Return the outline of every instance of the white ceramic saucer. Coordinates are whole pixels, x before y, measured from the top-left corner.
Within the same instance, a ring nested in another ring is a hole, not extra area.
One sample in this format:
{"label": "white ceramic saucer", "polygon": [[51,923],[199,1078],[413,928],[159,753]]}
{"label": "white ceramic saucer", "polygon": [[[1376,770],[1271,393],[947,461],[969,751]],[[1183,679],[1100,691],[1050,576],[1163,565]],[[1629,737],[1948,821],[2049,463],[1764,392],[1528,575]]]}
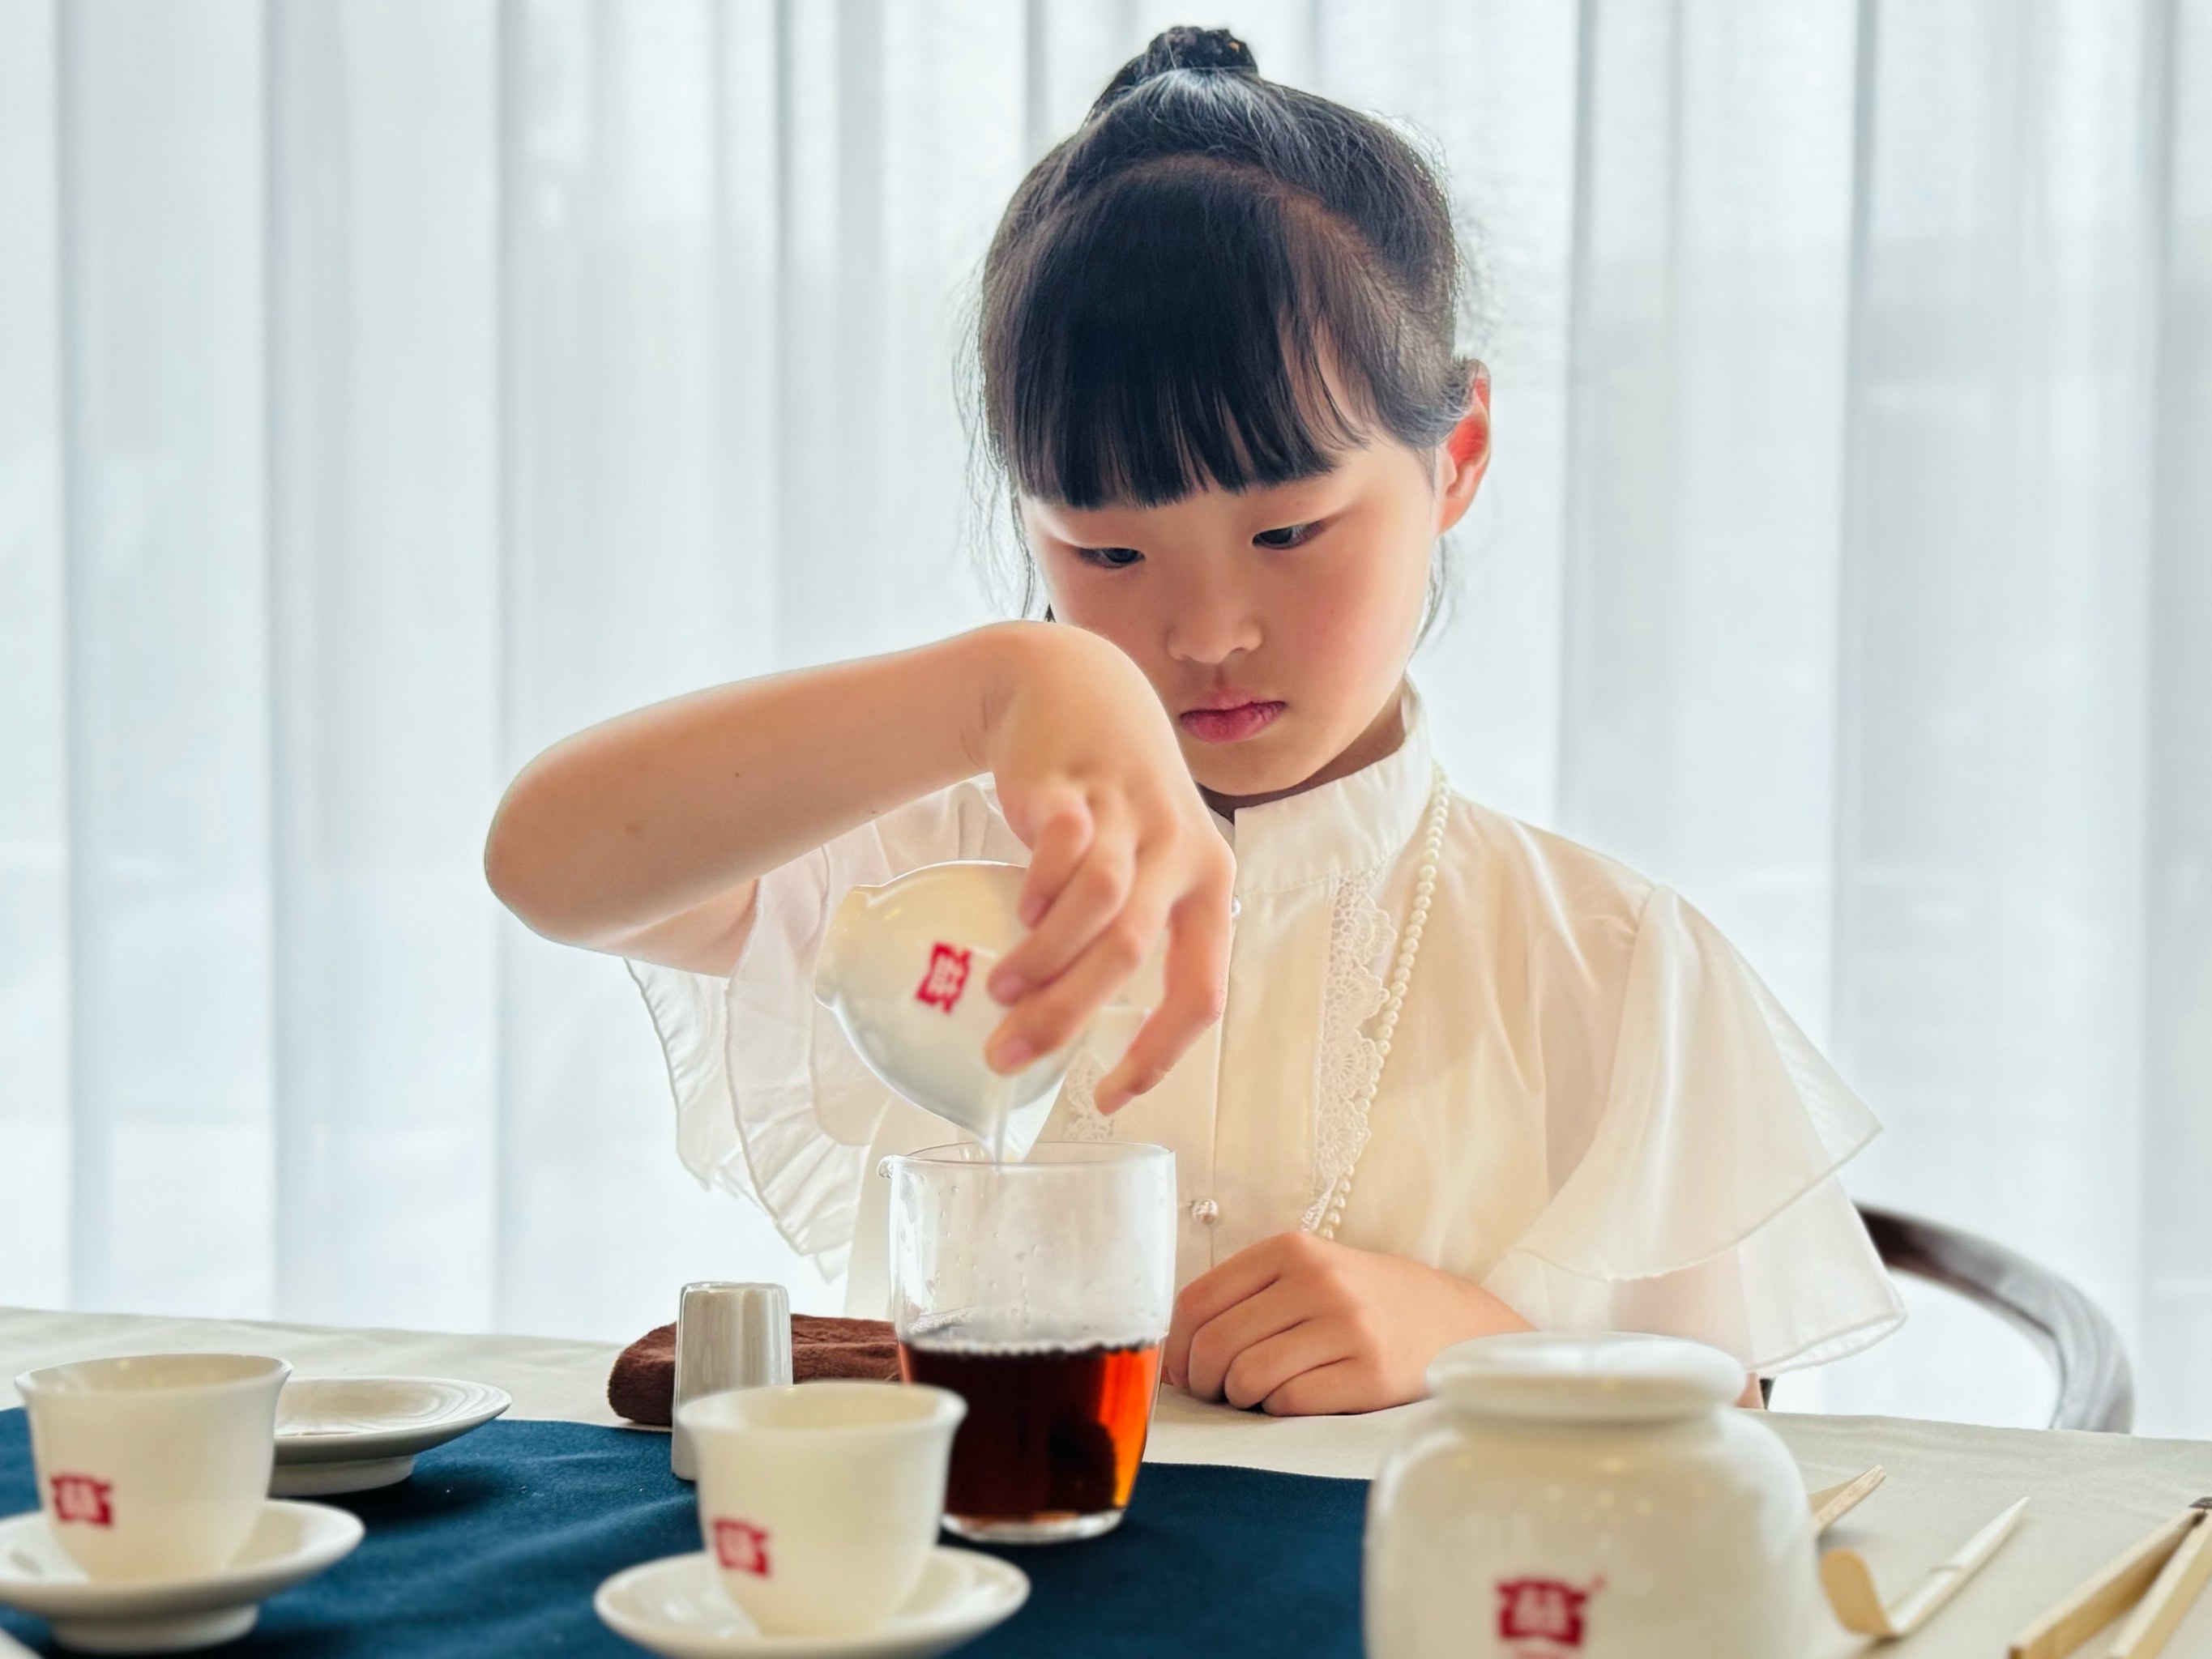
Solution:
{"label": "white ceramic saucer", "polygon": [[1019,1568],[981,1553],[937,1546],[914,1594],[885,1626],[859,1635],[772,1637],[762,1634],[725,1595],[718,1573],[702,1552],[665,1558],[635,1567],[605,1580],[594,1598],[595,1611],[617,1634],[671,1659],[926,1659],[969,1640],[1012,1615],[1028,1598],[1030,1582]]}
{"label": "white ceramic saucer", "polygon": [[313,1576],[349,1553],[363,1537],[363,1523],[349,1513],[321,1504],[269,1501],[237,1558],[221,1569],[196,1577],[140,1583],[93,1583],[59,1547],[42,1512],[34,1511],[0,1520],[0,1602],[50,1621],[57,1643],[76,1650],[105,1655],[180,1652],[234,1639],[252,1628],[259,1602]]}
{"label": "white ceramic saucer", "polygon": [[397,1483],[412,1474],[416,1455],[479,1426],[508,1410],[512,1398],[501,1389],[470,1382],[422,1376],[292,1378],[278,1399],[271,1493],[280,1497],[320,1496],[368,1490]]}

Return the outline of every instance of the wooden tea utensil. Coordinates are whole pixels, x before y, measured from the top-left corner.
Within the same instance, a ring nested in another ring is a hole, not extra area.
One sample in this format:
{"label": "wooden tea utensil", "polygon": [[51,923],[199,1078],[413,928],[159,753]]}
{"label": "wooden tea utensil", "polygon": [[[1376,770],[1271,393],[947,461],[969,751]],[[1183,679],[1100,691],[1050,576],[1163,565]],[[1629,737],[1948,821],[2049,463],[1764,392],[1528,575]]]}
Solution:
{"label": "wooden tea utensil", "polygon": [[1932,1570],[1918,1586],[1893,1607],[1884,1607],[1865,1560],[1855,1551],[1839,1548],[1824,1553],[1820,1564],[1821,1578],[1833,1612],[1848,1631],[1893,1641],[1911,1634],[1926,1622],[1994,1553],[2012,1531],[2028,1503],[2025,1497],[1990,1522],[1948,1559]]}
{"label": "wooden tea utensil", "polygon": [[1886,1480],[1886,1468],[1876,1463],[1852,1479],[1808,1494],[1808,1498],[1815,1536],[1824,1533]]}
{"label": "wooden tea utensil", "polygon": [[2148,1659],[2160,1651],[2212,1573],[2212,1526],[2204,1525],[2212,1498],[2203,1497],[2113,1561],[2016,1637],[2008,1650],[2009,1659],[2062,1659],[2131,1605],[2136,1608],[2106,1652],[2106,1659]]}

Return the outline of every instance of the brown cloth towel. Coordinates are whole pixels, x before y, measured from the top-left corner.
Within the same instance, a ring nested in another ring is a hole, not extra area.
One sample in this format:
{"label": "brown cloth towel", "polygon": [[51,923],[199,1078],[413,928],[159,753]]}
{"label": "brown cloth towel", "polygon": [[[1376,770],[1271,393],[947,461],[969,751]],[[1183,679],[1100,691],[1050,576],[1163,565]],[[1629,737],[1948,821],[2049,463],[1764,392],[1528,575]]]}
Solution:
{"label": "brown cloth towel", "polygon": [[[792,1318],[793,1372],[795,1382],[830,1379],[897,1380],[900,1376],[896,1346],[890,1325],[884,1321],[794,1315]],[[627,1420],[664,1427],[671,1423],[675,1368],[675,1325],[657,1327],[625,1349],[617,1358],[609,1376],[607,1396],[611,1408]]]}

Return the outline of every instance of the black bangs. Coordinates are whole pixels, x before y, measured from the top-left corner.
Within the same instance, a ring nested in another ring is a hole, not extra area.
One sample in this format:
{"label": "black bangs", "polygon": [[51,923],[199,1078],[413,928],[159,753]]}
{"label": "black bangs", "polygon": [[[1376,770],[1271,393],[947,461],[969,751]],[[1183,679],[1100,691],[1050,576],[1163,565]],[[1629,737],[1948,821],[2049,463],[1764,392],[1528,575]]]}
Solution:
{"label": "black bangs", "polygon": [[1082,126],[1036,164],[1014,196],[984,264],[978,335],[981,424],[989,457],[1019,494],[1078,507],[1164,505],[1208,486],[1235,491],[1318,476],[1349,451],[1388,439],[1419,449],[1442,443],[1468,409],[1470,366],[1454,354],[1459,259],[1441,183],[1405,139],[1373,117],[1261,77],[1248,46],[1223,30],[1168,30],[1114,78]]}
{"label": "black bangs", "polygon": [[991,430],[1002,438],[1001,460],[1021,492],[1075,507],[1170,503],[1207,484],[1234,491],[1317,476],[1367,439],[1376,387],[1393,381],[1391,307],[1314,207],[1240,168],[1182,161],[1125,172],[1066,214],[1054,234],[1028,249],[1029,270],[1006,273],[1024,287],[1026,304],[1003,320],[1007,337],[985,340]]}

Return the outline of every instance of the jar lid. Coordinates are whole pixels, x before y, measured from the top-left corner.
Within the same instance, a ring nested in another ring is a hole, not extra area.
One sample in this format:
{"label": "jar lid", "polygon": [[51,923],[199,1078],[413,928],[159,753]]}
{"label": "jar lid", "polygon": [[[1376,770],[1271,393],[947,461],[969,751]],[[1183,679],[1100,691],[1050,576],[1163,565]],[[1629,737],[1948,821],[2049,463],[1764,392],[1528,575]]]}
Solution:
{"label": "jar lid", "polygon": [[1736,1360],[1717,1349],[1687,1340],[1638,1334],[1580,1334],[1530,1332],[1475,1339],[1447,1349],[1432,1362],[1425,1375],[1431,1392],[1458,1410],[1486,1417],[1571,1423],[1655,1422],[1698,1415],[1739,1399],[1746,1385],[1746,1370]]}

